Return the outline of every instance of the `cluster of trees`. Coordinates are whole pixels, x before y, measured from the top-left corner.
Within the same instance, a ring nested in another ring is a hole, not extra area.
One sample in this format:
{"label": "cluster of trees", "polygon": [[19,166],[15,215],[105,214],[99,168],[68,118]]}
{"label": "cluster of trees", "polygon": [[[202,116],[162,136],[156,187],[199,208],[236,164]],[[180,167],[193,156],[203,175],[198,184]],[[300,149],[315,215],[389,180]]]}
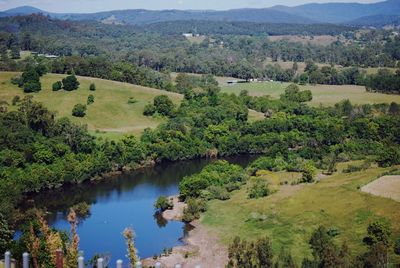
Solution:
{"label": "cluster of trees", "polygon": [[400,69],[397,70],[396,73],[393,73],[387,69],[380,69],[377,74],[370,75],[366,77],[365,85],[368,91],[388,93],[400,94]]}
{"label": "cluster of trees", "polygon": [[326,229],[324,226],[320,226],[313,232],[309,241],[309,245],[312,252],[312,259],[304,258],[300,266],[295,261],[290,253],[282,249],[280,253],[276,255],[269,237],[264,237],[251,242],[236,237],[229,247],[228,252],[229,261],[227,267],[233,268],[260,267],[275,267],[294,268],[299,267],[304,268],[327,267],[366,267],[387,267],[390,263],[389,255],[394,253],[399,255],[398,250],[391,237],[391,231],[390,226],[381,221],[376,221],[370,223],[367,229],[367,236],[363,239],[368,248],[366,252],[358,256],[352,256],[351,252],[346,243],[343,243],[340,247],[336,245],[334,238],[341,233],[335,228]]}
{"label": "cluster of trees", "polygon": [[21,76],[15,77],[11,80],[12,83],[17,85],[23,89],[25,93],[39,92],[41,90],[41,86],[40,77],[44,75],[47,71],[46,67],[42,65],[38,65],[34,67],[33,66],[29,66],[22,74]]}
{"label": "cluster of trees", "polygon": [[143,114],[147,116],[152,116],[156,114],[156,113],[163,116],[173,116],[175,112],[175,106],[170,98],[166,95],[159,95],[154,98],[153,104],[150,103],[146,105],[144,109]]}
{"label": "cluster of trees", "polygon": [[62,89],[69,91],[77,90],[78,89],[80,84],[75,75],[73,74],[71,74],[61,80],[63,81],[56,81],[52,86],[52,90],[54,91],[58,91]]}
{"label": "cluster of trees", "polygon": [[[134,28],[122,25],[107,25],[94,22],[76,22],[55,20],[39,15],[25,16],[0,19],[0,28],[4,31],[0,35],[0,46],[9,49],[17,44],[20,49],[28,49],[38,52],[55,54],[62,57],[53,61],[47,60],[49,70],[58,73],[70,73],[72,69],[79,75],[103,78],[171,90],[175,89],[168,76],[168,72],[181,72],[220,75],[246,79],[255,78],[266,78],[281,81],[297,81],[330,84],[364,84],[359,80],[365,75],[354,68],[345,69],[340,71],[330,67],[324,67],[319,70],[310,69],[308,73],[300,77],[296,75],[296,68],[284,70],[277,65],[264,66],[265,60],[303,62],[308,61],[349,67],[395,67],[399,59],[399,51],[400,37],[389,35],[390,31],[378,30],[360,34],[360,39],[354,32],[339,26],[327,25],[293,26],[287,25],[287,27],[304,28],[305,33],[311,31],[305,27],[322,29],[327,34],[342,32],[344,36],[356,40],[350,44],[337,41],[329,45],[319,45],[296,43],[287,40],[271,41],[263,36],[247,34],[243,35],[231,31],[229,25],[246,29],[250,27],[248,23],[210,22],[201,26],[207,28],[214,23],[223,25],[219,30],[222,34],[212,33],[202,43],[191,43],[182,36],[169,33],[149,31],[148,29]],[[11,60],[6,57],[2,57],[0,69],[7,70],[22,70],[24,62]],[[14,25],[18,25],[18,32],[12,31]],[[255,24],[262,29],[270,26]],[[198,22],[189,22],[187,27]]]}

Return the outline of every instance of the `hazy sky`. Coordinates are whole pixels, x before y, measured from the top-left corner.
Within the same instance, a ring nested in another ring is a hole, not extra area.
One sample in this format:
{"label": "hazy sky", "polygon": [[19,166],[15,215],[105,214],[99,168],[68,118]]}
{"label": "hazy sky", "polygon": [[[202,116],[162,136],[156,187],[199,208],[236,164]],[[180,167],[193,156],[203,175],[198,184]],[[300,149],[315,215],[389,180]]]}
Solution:
{"label": "hazy sky", "polygon": [[362,3],[377,2],[380,0],[285,0],[281,1],[277,0],[0,0],[0,10],[3,10],[24,5],[29,5],[37,7],[47,11],[56,12],[92,12],[108,10],[123,9],[134,9],[138,8],[151,9],[218,9],[218,10],[248,7],[259,8],[264,7],[268,7],[279,4],[292,6],[310,2],[358,2]]}

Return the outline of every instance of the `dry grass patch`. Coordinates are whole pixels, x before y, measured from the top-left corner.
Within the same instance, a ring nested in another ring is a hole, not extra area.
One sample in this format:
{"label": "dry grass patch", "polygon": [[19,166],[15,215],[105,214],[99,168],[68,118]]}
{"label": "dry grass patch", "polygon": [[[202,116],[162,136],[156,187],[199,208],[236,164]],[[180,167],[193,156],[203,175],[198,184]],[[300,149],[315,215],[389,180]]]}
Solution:
{"label": "dry grass patch", "polygon": [[361,188],[362,191],[370,194],[387,198],[400,202],[400,175],[394,175],[392,176],[384,176],[366,185]]}

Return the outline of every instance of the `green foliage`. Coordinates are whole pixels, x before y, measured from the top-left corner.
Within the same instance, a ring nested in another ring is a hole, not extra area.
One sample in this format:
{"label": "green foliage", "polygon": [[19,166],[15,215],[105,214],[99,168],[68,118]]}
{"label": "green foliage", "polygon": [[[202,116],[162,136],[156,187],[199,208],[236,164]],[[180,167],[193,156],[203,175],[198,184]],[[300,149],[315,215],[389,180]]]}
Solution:
{"label": "green foliage", "polygon": [[260,268],[273,267],[273,252],[270,240],[268,237],[261,238],[254,242],[249,242],[240,240],[237,236],[229,247],[228,251],[229,261],[227,267],[232,268]]}
{"label": "green foliage", "polygon": [[94,96],[91,94],[90,94],[87,99],[87,105],[91,105],[90,104],[94,103]]}
{"label": "green foliage", "polygon": [[400,237],[395,241],[394,248],[394,253],[398,255],[400,255]]}
{"label": "green foliage", "polygon": [[385,222],[381,221],[375,221],[371,223],[370,223],[367,229],[368,235],[368,236],[364,238],[364,242],[369,245],[373,245],[376,244],[381,243],[387,247],[391,246],[391,230],[390,225]]}
{"label": "green foliage", "polygon": [[60,81],[56,81],[58,82],[53,83],[52,88],[53,91],[58,91],[62,89],[62,82]]}
{"label": "green foliage", "polygon": [[167,197],[163,196],[160,196],[156,201],[155,205],[154,203],[154,208],[160,211],[163,211],[168,210],[173,208],[173,204],[171,200]]}
{"label": "green foliage", "polygon": [[282,100],[286,100],[294,102],[307,102],[312,100],[312,94],[310,90],[300,91],[300,88],[295,84],[290,84],[285,90],[285,92],[281,97]]}
{"label": "green foliage", "polygon": [[78,89],[80,84],[75,75],[70,75],[62,79],[62,82],[64,90],[69,91],[76,90]]}
{"label": "green foliage", "polygon": [[155,111],[162,115],[167,116],[171,116],[175,107],[173,103],[169,97],[165,95],[159,95],[161,96],[156,96],[154,99],[154,105]]}
{"label": "green foliage", "polygon": [[317,170],[313,164],[312,162],[308,161],[308,163],[307,161],[303,167],[302,174],[302,179],[301,177],[302,182],[309,183],[310,183],[314,182],[315,178],[315,177]]}
{"label": "green foliage", "polygon": [[261,179],[256,179],[251,185],[248,190],[248,198],[252,199],[256,199],[265,197],[271,194],[273,192],[272,191],[269,186],[269,183],[268,183]]}
{"label": "green foliage", "polygon": [[14,233],[8,224],[8,223],[2,214],[0,212],[0,252],[5,252],[10,249],[9,247],[13,238]]}
{"label": "green foliage", "polygon": [[200,196],[203,190],[208,190],[209,194],[207,196],[215,197],[219,199],[226,199],[226,193],[220,188],[215,188],[210,186],[217,186],[222,187],[231,183],[243,183],[245,179],[242,168],[239,166],[230,164],[226,161],[216,161],[216,162],[205,167],[200,173],[190,176],[186,177],[181,181],[179,185],[180,195],[182,199],[192,198],[190,197],[196,198]]}
{"label": "green foliage", "polygon": [[41,89],[41,83],[39,82],[35,82],[32,81],[24,83],[23,88],[25,93],[39,92]]}
{"label": "green foliage", "polygon": [[96,85],[93,83],[91,83],[89,89],[91,91],[95,91],[96,89]]}
{"label": "green foliage", "polygon": [[187,223],[189,223],[195,220],[200,218],[201,213],[206,211],[206,202],[201,199],[197,199],[191,198],[186,201],[187,206],[185,208],[184,207],[182,220]]}
{"label": "green foliage", "polygon": [[77,104],[73,107],[72,111],[72,115],[76,117],[84,117],[86,115],[86,111],[87,109],[86,105],[81,104]]}

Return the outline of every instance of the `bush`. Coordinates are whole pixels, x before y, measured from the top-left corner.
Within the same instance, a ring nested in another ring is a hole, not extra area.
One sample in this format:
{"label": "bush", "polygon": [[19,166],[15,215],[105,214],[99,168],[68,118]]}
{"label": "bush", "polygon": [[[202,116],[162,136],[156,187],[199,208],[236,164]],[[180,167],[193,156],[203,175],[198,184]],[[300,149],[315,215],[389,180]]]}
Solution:
{"label": "bush", "polygon": [[86,114],[86,109],[87,109],[86,105],[80,104],[76,104],[73,109],[72,111],[72,115],[76,117],[84,117]]}
{"label": "bush", "polygon": [[209,200],[215,199],[222,200],[227,200],[231,197],[230,196],[226,188],[219,186],[212,185],[205,190],[204,189],[201,193],[201,197],[204,199]]}
{"label": "bush", "polygon": [[20,96],[17,95],[13,97],[12,101],[12,105],[14,106],[18,103],[19,103],[21,99]]}
{"label": "bush", "polygon": [[159,95],[161,96],[156,96],[154,99],[154,103],[155,111],[162,115],[167,116],[171,116],[173,113],[174,107],[175,107],[173,103],[168,96],[164,95]]}
{"label": "bush", "polygon": [[148,104],[144,107],[143,115],[147,116],[151,116],[154,115],[155,111],[155,108],[153,104],[150,103]]}
{"label": "bush", "polygon": [[128,104],[134,104],[138,102],[134,97],[129,97],[128,102]]}
{"label": "bush", "polygon": [[87,105],[89,105],[93,103],[94,103],[94,97],[92,94],[88,96],[87,101]]}
{"label": "bush", "polygon": [[25,93],[39,92],[41,89],[41,83],[36,81],[32,81],[24,83],[23,88]]}
{"label": "bush", "polygon": [[366,162],[361,165],[348,165],[348,167],[342,171],[344,172],[342,173],[349,173],[356,172],[368,169],[371,165],[371,163],[370,162]]}
{"label": "bush", "polygon": [[398,255],[400,255],[400,236],[395,242],[394,249],[394,253]]}
{"label": "bush", "polygon": [[248,191],[248,198],[252,199],[256,199],[265,197],[271,194],[272,192],[269,187],[269,183],[266,182],[260,179],[257,179],[250,187]]}
{"label": "bush", "polygon": [[193,221],[193,220],[201,218],[200,217],[200,213],[205,212],[206,210],[206,204],[204,200],[198,199],[192,199],[192,198],[187,200],[187,206],[184,210],[183,213],[183,217],[182,219],[183,221],[188,223]]}
{"label": "bush", "polygon": [[96,85],[93,83],[91,83],[89,89],[91,91],[95,91],[96,89]]}
{"label": "bush", "polygon": [[164,196],[160,196],[157,200],[155,204],[154,205],[155,209],[160,210],[158,211],[163,211],[174,208],[173,207],[173,204],[171,200]]}
{"label": "bush", "polygon": [[70,91],[78,89],[80,84],[77,79],[75,75],[70,75],[68,76],[62,80],[64,90]]}
{"label": "bush", "polygon": [[55,82],[52,86],[52,90],[54,91],[58,91],[62,89],[62,82],[60,81]]}
{"label": "bush", "polygon": [[314,182],[315,178],[315,177],[317,170],[311,162],[307,162],[304,166],[302,171],[302,175],[301,182],[306,183],[310,183]]}

